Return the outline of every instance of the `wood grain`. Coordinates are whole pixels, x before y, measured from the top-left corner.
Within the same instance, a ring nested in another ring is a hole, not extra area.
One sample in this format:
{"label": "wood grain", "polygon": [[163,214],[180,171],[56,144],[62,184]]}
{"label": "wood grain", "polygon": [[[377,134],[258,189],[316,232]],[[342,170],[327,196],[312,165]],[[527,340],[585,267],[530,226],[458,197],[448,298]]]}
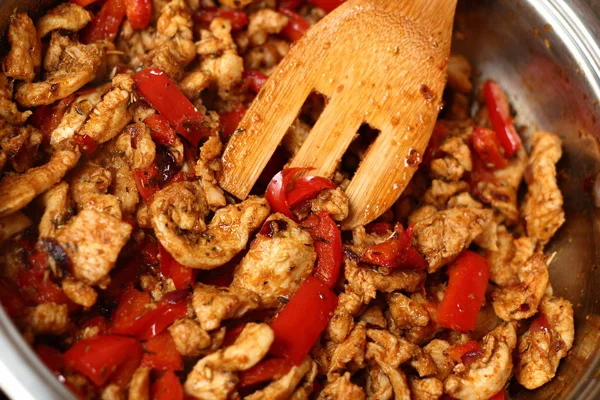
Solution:
{"label": "wood grain", "polygon": [[311,91],[315,90],[329,98],[329,102],[290,166],[311,166],[317,168],[310,174],[331,176],[361,124],[365,122],[381,132],[361,163],[346,192],[350,200],[350,215],[343,225],[344,230],[373,221],[395,202],[416,170],[431,134],[442,101],[456,0],[349,0],[311,28],[301,40],[295,44],[259,93],[231,139],[223,155],[223,169],[218,181],[224,189],[241,199],[246,197]]}

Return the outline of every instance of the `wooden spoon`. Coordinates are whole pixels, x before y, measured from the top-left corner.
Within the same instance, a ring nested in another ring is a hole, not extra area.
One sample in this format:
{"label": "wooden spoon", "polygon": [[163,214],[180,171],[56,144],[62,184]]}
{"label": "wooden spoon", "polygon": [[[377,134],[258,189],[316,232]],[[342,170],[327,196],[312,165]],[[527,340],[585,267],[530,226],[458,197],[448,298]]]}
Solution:
{"label": "wooden spoon", "polygon": [[366,123],[381,132],[370,147],[346,190],[350,203],[350,214],[341,227],[348,229],[371,222],[393,205],[416,170],[431,135],[442,101],[442,94],[445,84],[456,0],[348,0],[312,27],[292,48],[269,78],[240,123],[222,156],[222,171],[218,179],[221,187],[241,200],[246,197],[297,115],[309,94],[314,90],[328,97],[326,107],[299,151],[290,163],[294,167],[314,167],[311,175],[331,176],[361,124]]}

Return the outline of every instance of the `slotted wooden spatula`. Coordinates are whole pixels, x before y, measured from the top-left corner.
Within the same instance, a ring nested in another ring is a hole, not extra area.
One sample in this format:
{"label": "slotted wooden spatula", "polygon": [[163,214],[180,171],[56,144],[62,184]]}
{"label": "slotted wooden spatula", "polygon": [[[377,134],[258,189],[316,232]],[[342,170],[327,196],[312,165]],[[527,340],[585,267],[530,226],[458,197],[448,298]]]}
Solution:
{"label": "slotted wooden spatula", "polygon": [[218,181],[224,189],[241,199],[246,197],[311,92],[315,90],[330,100],[290,166],[315,167],[311,175],[331,176],[361,124],[366,123],[381,132],[368,150],[346,191],[350,201],[350,214],[342,226],[345,230],[370,222],[387,210],[397,199],[416,170],[432,132],[441,103],[447,68],[456,0],[348,0],[311,28],[301,40],[296,43],[267,81],[245,115],[223,154],[223,168]]}

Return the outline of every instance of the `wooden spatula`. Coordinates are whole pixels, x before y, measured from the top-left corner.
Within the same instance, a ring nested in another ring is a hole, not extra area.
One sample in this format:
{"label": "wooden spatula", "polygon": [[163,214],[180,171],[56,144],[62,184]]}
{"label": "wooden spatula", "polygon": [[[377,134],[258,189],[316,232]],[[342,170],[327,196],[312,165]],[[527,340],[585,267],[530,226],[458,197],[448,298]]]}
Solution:
{"label": "wooden spatula", "polygon": [[290,166],[315,167],[311,175],[331,176],[361,124],[366,123],[381,132],[368,150],[346,191],[350,201],[350,215],[341,227],[348,229],[371,222],[389,208],[397,199],[416,170],[429,139],[442,103],[442,94],[445,84],[456,0],[348,0],[311,28],[301,40],[296,43],[267,81],[245,115],[223,154],[223,167],[219,179],[220,185],[234,196],[244,200],[313,89],[329,98],[329,102]]}

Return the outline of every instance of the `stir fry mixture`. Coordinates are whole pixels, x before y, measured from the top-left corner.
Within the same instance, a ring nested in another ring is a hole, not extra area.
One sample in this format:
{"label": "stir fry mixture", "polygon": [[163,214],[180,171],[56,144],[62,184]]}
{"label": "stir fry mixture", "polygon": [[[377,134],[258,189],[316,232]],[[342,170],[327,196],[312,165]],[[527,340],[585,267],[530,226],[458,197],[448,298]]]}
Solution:
{"label": "stir fry mixture", "polygon": [[349,214],[345,188],[377,132],[364,125],[332,177],[298,177],[299,170],[284,167],[298,150],[328,101],[318,94],[311,95],[251,194],[241,202],[219,188],[220,155],[253,98],[295,40],[342,0],[105,0],[71,0],[50,10],[34,22],[25,12],[11,17],[0,77],[0,301],[45,365],[80,399],[462,399],[503,399],[509,383],[533,390],[552,380],[575,338],[571,303],[553,294],[544,247],[564,221],[563,200],[557,184],[555,164],[561,156],[561,139],[549,132],[535,132],[527,152],[512,121],[514,114],[501,87],[491,79],[473,88],[470,65],[461,55],[450,56],[444,106],[419,169],[397,203],[374,223],[341,233],[339,225]]}

